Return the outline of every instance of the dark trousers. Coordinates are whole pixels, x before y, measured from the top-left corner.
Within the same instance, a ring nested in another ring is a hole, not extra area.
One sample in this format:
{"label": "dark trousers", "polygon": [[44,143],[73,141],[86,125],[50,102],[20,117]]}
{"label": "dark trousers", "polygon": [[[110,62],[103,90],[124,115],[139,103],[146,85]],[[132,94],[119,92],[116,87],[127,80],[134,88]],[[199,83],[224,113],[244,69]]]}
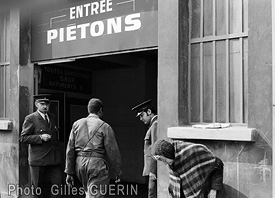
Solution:
{"label": "dark trousers", "polygon": [[[61,175],[61,170],[60,165],[53,165],[49,166],[30,166],[31,180],[32,185],[33,185],[36,190],[34,190],[35,194],[34,197],[44,198],[49,197],[53,198],[60,197]],[[51,184],[49,185],[46,184]]]}

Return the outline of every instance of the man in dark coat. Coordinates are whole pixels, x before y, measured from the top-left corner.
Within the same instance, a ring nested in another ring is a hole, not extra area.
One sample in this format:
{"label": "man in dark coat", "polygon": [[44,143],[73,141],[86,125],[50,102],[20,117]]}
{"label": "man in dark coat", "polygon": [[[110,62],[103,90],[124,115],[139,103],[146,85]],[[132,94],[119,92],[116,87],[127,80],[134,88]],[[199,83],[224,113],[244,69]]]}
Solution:
{"label": "man in dark coat", "polygon": [[158,123],[157,119],[157,115],[156,111],[151,104],[151,100],[148,100],[132,108],[132,111],[136,111],[137,113],[136,117],[139,117],[140,121],[141,121],[146,125],[148,125],[148,129],[144,138],[144,163],[143,176],[149,176],[148,183],[148,198],[156,198],[157,196],[157,165],[156,161],[151,158],[151,149],[153,145],[157,140],[157,127]]}
{"label": "man in dark coat", "polygon": [[116,140],[114,132],[110,125],[102,120],[103,114],[103,104],[101,100],[92,97],[88,104],[88,108],[89,116],[78,120],[73,124],[66,150],[66,162],[65,173],[67,174],[66,183],[71,186],[74,184],[74,179],[73,175],[76,175],[82,184],[87,198],[103,198],[106,193],[109,182],[109,169],[104,157],[108,157],[116,176],[116,182],[118,182],[122,173],[121,168],[121,155]]}
{"label": "man in dark coat", "polygon": [[158,140],[154,145],[152,153],[153,154],[152,158],[163,162],[169,166],[169,175],[170,179],[169,186],[169,194],[174,198],[210,198],[225,197],[220,194],[221,190],[223,190],[223,162],[218,158],[205,146],[201,144],[196,144],[188,142],[182,141],[174,141],[171,143],[165,140]]}
{"label": "man in dark coat", "polygon": [[[35,104],[37,111],[33,113],[28,115],[25,119],[22,127],[22,131],[20,137],[20,142],[27,144],[29,144],[28,157],[29,164],[31,176],[31,181],[32,185],[37,189],[34,192],[40,193],[41,191],[36,188],[41,188],[42,184],[46,181],[48,181],[52,184],[51,189],[51,197],[59,197],[59,193],[57,192],[52,193],[54,188],[58,190],[60,186],[61,182],[61,171],[60,164],[61,160],[60,155],[58,137],[58,130],[55,115],[49,112],[50,103],[48,94],[42,94],[34,96]],[[42,194],[36,196],[42,197]]]}

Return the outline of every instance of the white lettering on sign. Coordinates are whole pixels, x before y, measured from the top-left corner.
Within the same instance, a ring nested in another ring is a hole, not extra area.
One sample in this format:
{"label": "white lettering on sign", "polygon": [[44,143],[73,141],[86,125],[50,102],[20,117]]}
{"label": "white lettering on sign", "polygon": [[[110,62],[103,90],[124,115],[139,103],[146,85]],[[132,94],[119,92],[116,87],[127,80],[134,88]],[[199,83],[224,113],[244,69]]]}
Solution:
{"label": "white lettering on sign", "polygon": [[75,36],[76,32],[76,29],[75,31],[76,27],[77,26],[70,26],[68,27],[67,28],[67,36],[66,34],[67,38],[67,42],[68,41],[76,40],[76,34]]}
{"label": "white lettering on sign", "polygon": [[86,32],[87,26],[88,28],[90,24],[88,23],[83,24],[77,25],[77,28],[80,28],[81,35],[81,39],[85,39],[87,37],[86,34],[87,36]]}
{"label": "white lettering on sign", "polygon": [[50,44],[52,40],[56,39],[58,36],[58,31],[55,29],[47,31],[47,44]]}
{"label": "white lettering on sign", "polygon": [[125,17],[125,25],[126,23],[125,31],[133,31],[139,29],[141,26],[141,21],[139,20],[140,16],[140,13],[135,13],[137,14],[132,14]]}
{"label": "white lettering on sign", "polygon": [[112,34],[112,30],[114,30],[114,33],[120,33],[121,31],[121,17],[117,17],[117,18],[108,19],[107,26],[107,34]]}
{"label": "white lettering on sign", "polygon": [[104,32],[104,25],[103,21],[95,21],[97,22],[93,22],[90,27],[90,33],[92,37],[96,37],[102,35]]}
{"label": "white lettering on sign", "polygon": [[[95,21],[91,23],[87,23],[76,25],[68,26],[64,28],[52,29],[47,31],[47,44],[51,44],[54,41],[60,42],[77,40],[80,34],[80,39],[85,39],[89,37],[97,37],[102,35],[107,34],[119,33],[123,31],[134,31],[140,29],[141,27],[140,13],[135,13],[122,17],[110,18],[106,20],[100,21]],[[79,17],[83,15],[77,14],[76,10],[80,10],[82,9],[75,9],[75,16]],[[103,1],[107,4],[106,2],[112,2],[108,0]],[[103,8],[98,10],[103,12]],[[86,10],[87,6],[82,10]],[[102,4],[97,4],[100,6]]]}
{"label": "white lettering on sign", "polygon": [[70,19],[74,19],[84,17],[86,17],[90,15],[94,15],[98,14],[112,11],[112,1],[110,0],[101,0],[98,2],[94,2],[86,4],[73,7],[70,8]]}

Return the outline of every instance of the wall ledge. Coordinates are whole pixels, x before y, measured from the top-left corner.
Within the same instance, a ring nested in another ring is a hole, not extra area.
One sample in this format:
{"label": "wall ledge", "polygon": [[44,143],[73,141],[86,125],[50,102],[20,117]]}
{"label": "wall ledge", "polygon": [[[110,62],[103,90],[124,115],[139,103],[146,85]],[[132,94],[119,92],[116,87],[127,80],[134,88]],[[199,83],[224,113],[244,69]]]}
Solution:
{"label": "wall ledge", "polygon": [[207,129],[195,128],[191,126],[181,126],[177,127],[169,127],[167,131],[167,137],[173,139],[189,139],[210,140],[214,140],[235,141],[240,141],[255,142],[257,134],[257,130],[254,128],[249,128],[246,126],[233,126],[225,128],[215,129]]}

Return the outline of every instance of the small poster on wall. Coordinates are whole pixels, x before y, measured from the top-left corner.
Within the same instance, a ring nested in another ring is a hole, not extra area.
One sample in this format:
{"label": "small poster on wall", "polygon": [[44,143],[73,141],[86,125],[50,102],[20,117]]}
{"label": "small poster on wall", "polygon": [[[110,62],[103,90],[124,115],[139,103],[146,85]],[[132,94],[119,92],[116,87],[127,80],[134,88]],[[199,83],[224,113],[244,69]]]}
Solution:
{"label": "small poster on wall", "polygon": [[42,69],[41,76],[41,88],[64,91],[82,93],[87,94],[91,94],[92,88],[92,76],[91,72],[75,70],[75,69],[68,68],[57,66],[58,67],[48,66],[44,66],[40,68]]}

